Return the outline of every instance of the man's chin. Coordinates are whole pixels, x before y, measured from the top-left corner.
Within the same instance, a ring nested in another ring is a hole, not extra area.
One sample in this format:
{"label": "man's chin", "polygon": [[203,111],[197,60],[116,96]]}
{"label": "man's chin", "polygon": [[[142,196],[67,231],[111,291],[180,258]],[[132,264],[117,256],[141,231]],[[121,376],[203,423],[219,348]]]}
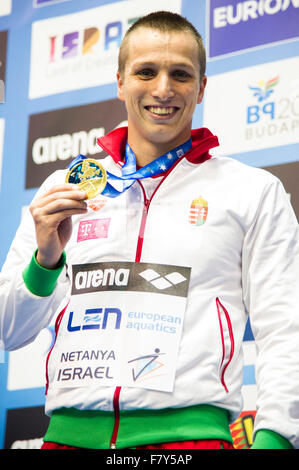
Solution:
{"label": "man's chin", "polygon": [[147,139],[154,144],[161,145],[166,145],[171,147],[169,148],[174,148],[187,140],[190,136],[191,130],[187,133],[185,129],[183,133],[180,129],[174,128],[168,125],[161,125],[158,129],[148,132]]}

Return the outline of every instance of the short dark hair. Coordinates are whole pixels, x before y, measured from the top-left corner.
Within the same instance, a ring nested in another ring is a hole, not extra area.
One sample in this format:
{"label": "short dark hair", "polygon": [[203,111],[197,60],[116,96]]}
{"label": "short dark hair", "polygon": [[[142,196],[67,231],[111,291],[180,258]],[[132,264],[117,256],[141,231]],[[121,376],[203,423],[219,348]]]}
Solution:
{"label": "short dark hair", "polygon": [[128,39],[131,34],[139,28],[143,27],[158,30],[161,32],[170,32],[177,31],[190,33],[195,40],[198,46],[198,53],[200,73],[200,80],[202,80],[205,74],[206,68],[206,54],[202,38],[196,28],[185,18],[178,14],[167,11],[156,11],[140,18],[131,25],[124,37],[119,51],[118,64],[118,70],[121,75],[124,72],[126,59],[128,54]]}

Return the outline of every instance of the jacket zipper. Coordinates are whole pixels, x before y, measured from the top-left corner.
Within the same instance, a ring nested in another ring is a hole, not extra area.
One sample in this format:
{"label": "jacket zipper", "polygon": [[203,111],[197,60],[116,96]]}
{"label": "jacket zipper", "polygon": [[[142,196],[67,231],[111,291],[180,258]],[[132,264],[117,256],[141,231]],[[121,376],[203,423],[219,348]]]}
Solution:
{"label": "jacket zipper", "polygon": [[[144,203],[142,215],[138,237],[137,246],[136,251],[135,262],[139,262],[141,258],[142,249],[146,222],[149,207],[150,203],[150,199],[147,199],[144,189],[140,183],[143,193],[144,199]],[[119,402],[121,387],[116,387],[113,397],[114,421],[114,426],[112,435],[110,443],[110,448],[115,450],[116,446],[116,442],[118,434],[120,417]]]}
{"label": "jacket zipper", "polygon": [[[143,194],[144,202],[142,215],[138,237],[135,259],[135,262],[140,262],[142,251],[144,236],[145,229],[149,208],[151,202],[156,192],[160,186],[176,166],[182,159],[177,160],[171,168],[165,175],[161,180],[157,186],[149,199],[147,199],[145,191],[140,181],[137,180],[142,190]],[[113,404],[114,414],[115,418],[113,431],[110,443],[110,448],[115,450],[116,446],[116,442],[118,434],[120,417],[119,404],[119,399],[120,395],[121,387],[116,387],[113,398]]]}
{"label": "jacket zipper", "polygon": [[142,216],[139,233],[138,238],[137,247],[136,251],[135,262],[140,262],[144,237],[145,228],[149,207],[150,203],[150,199],[147,199],[144,190],[142,186],[141,186],[144,193],[144,204]]}

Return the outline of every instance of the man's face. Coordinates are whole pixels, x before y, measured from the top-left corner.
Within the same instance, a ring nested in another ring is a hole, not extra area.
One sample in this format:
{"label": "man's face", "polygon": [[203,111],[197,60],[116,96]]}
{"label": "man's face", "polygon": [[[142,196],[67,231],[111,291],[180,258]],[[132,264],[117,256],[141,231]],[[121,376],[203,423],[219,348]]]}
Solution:
{"label": "man's face", "polygon": [[162,147],[174,148],[189,139],[195,106],[202,101],[206,82],[206,76],[200,84],[200,76],[197,43],[190,33],[184,32],[173,32],[163,33],[153,29],[145,28],[138,28],[129,38],[127,57],[123,73],[117,75],[118,83],[118,97],[125,101],[128,113],[129,143],[142,139]]}

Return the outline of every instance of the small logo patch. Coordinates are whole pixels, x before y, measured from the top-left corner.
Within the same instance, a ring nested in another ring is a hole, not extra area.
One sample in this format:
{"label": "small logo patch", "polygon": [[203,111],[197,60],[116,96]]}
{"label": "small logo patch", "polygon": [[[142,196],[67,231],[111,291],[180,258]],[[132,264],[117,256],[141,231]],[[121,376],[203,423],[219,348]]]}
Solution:
{"label": "small logo patch", "polygon": [[132,377],[135,383],[139,379],[152,378],[152,374],[155,373],[159,369],[165,365],[161,362],[156,360],[161,354],[163,355],[164,353],[160,353],[160,349],[156,347],[154,354],[150,354],[143,356],[138,357],[127,362],[131,363],[135,362],[135,368],[132,368]]}
{"label": "small logo patch", "polygon": [[86,202],[89,209],[95,211],[95,212],[99,211],[102,207],[104,207],[107,201],[104,199],[99,199],[96,198],[88,200]]}
{"label": "small logo patch", "polygon": [[208,213],[208,203],[205,199],[200,196],[199,198],[195,199],[192,201],[189,213],[189,223],[193,225],[199,226],[204,224],[206,221]]}
{"label": "small logo patch", "polygon": [[106,219],[101,219],[85,220],[80,222],[78,231],[77,242],[88,240],[103,238],[108,238],[108,231],[111,218],[104,218]]}

